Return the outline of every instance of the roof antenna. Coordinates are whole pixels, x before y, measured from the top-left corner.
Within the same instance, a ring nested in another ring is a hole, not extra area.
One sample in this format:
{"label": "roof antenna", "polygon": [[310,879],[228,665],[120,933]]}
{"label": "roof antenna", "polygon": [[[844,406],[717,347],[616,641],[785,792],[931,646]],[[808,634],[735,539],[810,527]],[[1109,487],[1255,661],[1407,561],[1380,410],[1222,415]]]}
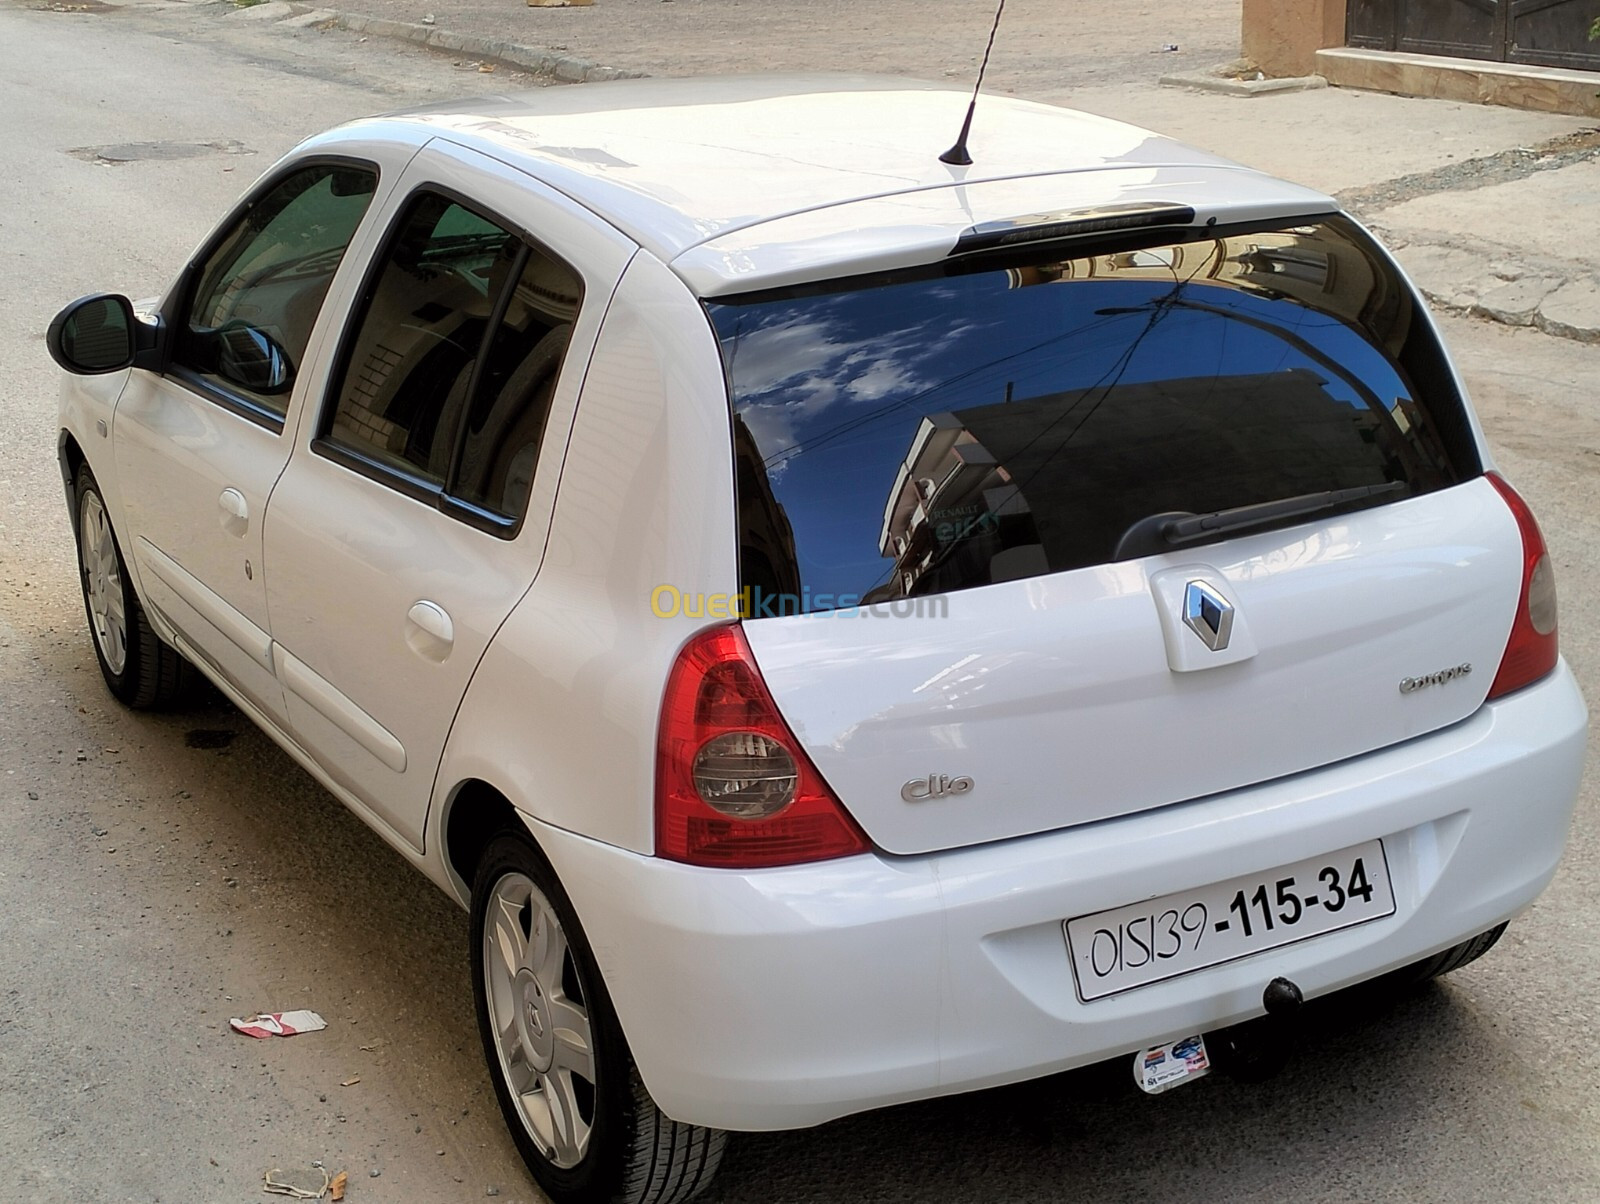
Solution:
{"label": "roof antenna", "polygon": [[973,96],[957,141],[951,148],[939,156],[940,161],[950,165],[963,166],[970,165],[973,161],[968,151],[967,145],[977,100],[1003,11],[1005,0],[999,0],[994,21],[975,85]]}

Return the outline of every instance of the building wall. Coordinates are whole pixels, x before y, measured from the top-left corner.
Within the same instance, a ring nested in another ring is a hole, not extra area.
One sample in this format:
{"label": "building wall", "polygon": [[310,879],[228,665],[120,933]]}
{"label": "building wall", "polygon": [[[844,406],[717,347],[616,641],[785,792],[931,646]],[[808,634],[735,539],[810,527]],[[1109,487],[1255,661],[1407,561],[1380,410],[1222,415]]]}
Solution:
{"label": "building wall", "polygon": [[1242,0],[1242,55],[1255,62],[1268,77],[1306,76],[1315,73],[1315,52],[1321,48],[1345,45],[1346,0]]}

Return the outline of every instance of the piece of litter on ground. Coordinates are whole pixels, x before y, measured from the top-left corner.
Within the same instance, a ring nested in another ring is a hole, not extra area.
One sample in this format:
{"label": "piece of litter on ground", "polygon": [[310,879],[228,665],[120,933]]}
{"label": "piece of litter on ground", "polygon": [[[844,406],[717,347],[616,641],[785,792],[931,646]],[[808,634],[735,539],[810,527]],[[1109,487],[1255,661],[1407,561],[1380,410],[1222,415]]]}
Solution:
{"label": "piece of litter on ground", "polygon": [[1170,53],[1179,51],[1179,46],[1176,44],[1164,44],[1157,53]]}
{"label": "piece of litter on ground", "polygon": [[233,1018],[229,1020],[230,1027],[239,1032],[255,1038],[265,1038],[273,1036],[291,1036],[325,1029],[328,1025],[319,1014],[309,1010],[295,1010],[278,1013],[263,1013],[244,1019]]}
{"label": "piece of litter on ground", "polygon": [[[264,1173],[263,1193],[287,1196],[297,1199],[321,1199],[328,1191],[333,1182],[325,1169],[319,1167],[310,1172],[292,1174],[276,1168]],[[320,1178],[320,1186],[316,1185]]]}
{"label": "piece of litter on ground", "polygon": [[493,73],[496,69],[496,65],[492,63],[483,63],[478,68],[479,73]]}
{"label": "piece of litter on ground", "polygon": [[342,1081],[340,1084],[341,1087],[348,1087],[358,1084],[363,1080],[358,1076]]}
{"label": "piece of litter on ground", "polygon": [[335,1202],[344,1200],[347,1183],[347,1173],[342,1171],[332,1178],[330,1186],[330,1199]]}

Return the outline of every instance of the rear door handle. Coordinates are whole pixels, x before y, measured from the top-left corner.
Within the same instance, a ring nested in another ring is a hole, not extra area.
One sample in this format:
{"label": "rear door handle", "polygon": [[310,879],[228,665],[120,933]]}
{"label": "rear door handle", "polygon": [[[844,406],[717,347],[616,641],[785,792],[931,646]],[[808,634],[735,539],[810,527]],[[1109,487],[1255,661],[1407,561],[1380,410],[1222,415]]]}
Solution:
{"label": "rear door handle", "polygon": [[249,513],[248,504],[243,494],[236,488],[230,487],[223,490],[218,499],[221,526],[226,533],[242,537],[249,531]]}
{"label": "rear door handle", "polygon": [[408,610],[406,640],[413,651],[427,660],[441,663],[447,659],[453,647],[453,623],[448,613],[436,603],[426,600],[419,600]]}

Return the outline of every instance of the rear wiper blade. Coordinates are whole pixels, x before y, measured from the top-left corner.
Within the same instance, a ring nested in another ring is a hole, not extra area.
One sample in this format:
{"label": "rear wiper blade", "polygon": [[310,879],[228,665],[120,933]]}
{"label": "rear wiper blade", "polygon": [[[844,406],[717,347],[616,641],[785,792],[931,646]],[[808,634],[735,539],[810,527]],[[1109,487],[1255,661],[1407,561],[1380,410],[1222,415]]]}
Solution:
{"label": "rear wiper blade", "polygon": [[1408,482],[1388,483],[1317,492],[1201,514],[1170,512],[1148,516],[1129,527],[1120,539],[1113,556],[1116,561],[1138,558],[1205,540],[1230,532],[1262,526],[1285,519],[1303,517],[1372,498],[1410,492]]}
{"label": "rear wiper blade", "polygon": [[1410,490],[1407,482],[1389,483],[1310,493],[1285,499],[1242,506],[1204,514],[1172,519],[1162,532],[1169,544],[1188,543],[1213,534],[1242,529],[1285,518],[1305,516],[1341,506],[1347,503]]}

